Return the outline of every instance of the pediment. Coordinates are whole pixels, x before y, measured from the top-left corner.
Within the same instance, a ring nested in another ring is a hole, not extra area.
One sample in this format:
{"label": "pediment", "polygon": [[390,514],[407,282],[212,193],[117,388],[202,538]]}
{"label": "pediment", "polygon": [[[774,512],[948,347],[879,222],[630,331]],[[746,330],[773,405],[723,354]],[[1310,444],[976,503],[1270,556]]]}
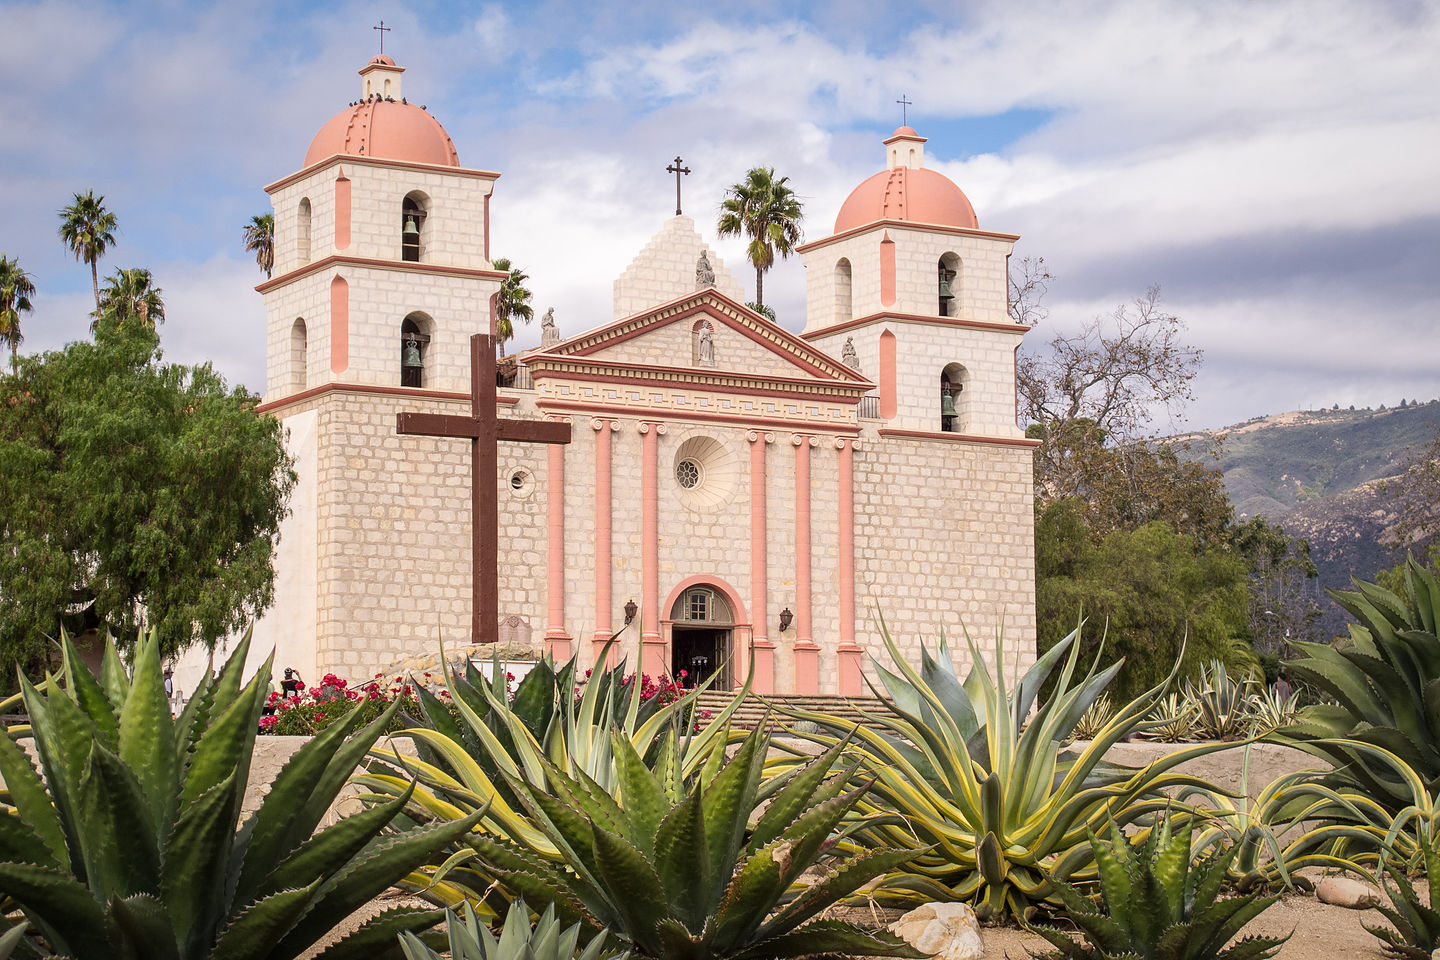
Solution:
{"label": "pediment", "polygon": [[[828,354],[713,288],[707,287],[545,348],[526,352],[522,357],[536,379],[565,375],[566,370],[611,371],[618,377],[638,374],[651,381],[673,379],[693,383],[744,380],[802,389],[809,386],[859,395],[874,387],[873,383]],[[709,356],[701,345],[698,328],[708,324],[710,331]]]}

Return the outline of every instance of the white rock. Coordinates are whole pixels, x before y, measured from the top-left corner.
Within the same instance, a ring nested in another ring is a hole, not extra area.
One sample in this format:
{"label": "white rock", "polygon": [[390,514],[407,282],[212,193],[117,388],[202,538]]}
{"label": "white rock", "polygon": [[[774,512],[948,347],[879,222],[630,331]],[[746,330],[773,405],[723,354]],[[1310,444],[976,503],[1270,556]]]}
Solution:
{"label": "white rock", "polygon": [[1382,902],[1379,891],[1372,886],[1356,879],[1340,876],[1329,876],[1320,880],[1315,889],[1317,898],[1324,903],[1354,909],[1365,909]]}
{"label": "white rock", "polygon": [[974,911],[968,904],[934,902],[923,905],[907,913],[891,924],[888,929],[922,953],[935,954],[935,960],[982,960],[985,953],[979,923]]}

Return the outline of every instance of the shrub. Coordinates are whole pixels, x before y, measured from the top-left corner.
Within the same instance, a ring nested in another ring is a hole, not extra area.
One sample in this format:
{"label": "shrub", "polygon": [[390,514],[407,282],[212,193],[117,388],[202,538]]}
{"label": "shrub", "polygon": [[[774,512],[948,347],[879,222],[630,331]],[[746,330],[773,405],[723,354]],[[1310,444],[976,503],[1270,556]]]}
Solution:
{"label": "shrub", "polygon": [[[605,952],[606,936],[596,936],[579,952],[580,924],[563,928],[556,918],[553,904],[548,905],[532,927],[529,912],[522,899],[511,906],[498,940],[478,918],[468,902],[464,907],[463,917],[448,909],[446,915],[450,960],[610,960],[623,960],[623,956]],[[407,960],[442,960],[441,955],[413,934],[403,933],[400,940]]]}

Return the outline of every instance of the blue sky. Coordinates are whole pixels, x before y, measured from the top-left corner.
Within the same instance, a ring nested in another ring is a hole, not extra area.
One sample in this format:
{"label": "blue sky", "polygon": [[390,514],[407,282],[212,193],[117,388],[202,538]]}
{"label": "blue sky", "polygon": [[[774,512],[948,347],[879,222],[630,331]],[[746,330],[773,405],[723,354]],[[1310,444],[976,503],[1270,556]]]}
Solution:
{"label": "blue sky", "polygon": [[[1157,284],[1206,357],[1190,422],[1208,427],[1304,405],[1375,405],[1440,393],[1440,11],[1435,3],[1357,2],[792,4],[735,3],[703,11],[673,3],[94,4],[0,2],[0,247],[34,275],[40,291],[23,350],[48,349],[85,333],[90,280],[55,238],[56,212],[77,191],[94,187],[121,219],[120,242],[101,267],[150,266],[167,296],[167,355],[182,362],[212,361],[235,382],[263,386],[263,316],[256,268],[239,247],[242,223],[269,207],[262,186],[297,169],[314,131],[358,93],[356,71],[376,50],[376,21],[392,26],[385,47],[406,68],[406,92],[445,123],[465,165],[500,170],[492,223],[496,250],[529,269],[539,313],[553,304],[562,332],[573,333],[609,318],[611,281],[672,211],[673,183],[663,168],[679,152],[694,172],[686,181],[686,209],[713,241],[714,210],[724,186],[758,163],[776,166],[807,200],[807,237],[825,236],[847,191],[883,164],[879,141],[899,123],[898,96],[909,95],[911,123],[929,138],[927,159],[968,193],[985,227],[1023,234],[1017,254],[1045,257],[1054,275],[1049,318],[1030,340],[1072,328]],[[803,268],[792,258],[767,275],[766,291],[787,327],[803,323]],[[749,289],[754,283],[733,242],[717,248]],[[526,328],[517,344],[536,342],[539,328]]]}

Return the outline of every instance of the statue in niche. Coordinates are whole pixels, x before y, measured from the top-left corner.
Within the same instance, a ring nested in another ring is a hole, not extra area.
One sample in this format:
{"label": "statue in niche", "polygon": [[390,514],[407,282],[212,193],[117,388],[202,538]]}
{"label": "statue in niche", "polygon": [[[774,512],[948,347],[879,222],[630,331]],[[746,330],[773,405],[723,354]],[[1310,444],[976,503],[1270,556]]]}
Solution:
{"label": "statue in niche", "polygon": [[707,251],[702,250],[697,259],[695,273],[695,287],[698,290],[716,286],[716,276],[713,268],[709,261]]}
{"label": "statue in niche", "polygon": [[699,334],[698,347],[698,363],[703,366],[714,366],[714,356],[713,333],[708,323],[701,327]]}
{"label": "statue in niche", "polygon": [[847,337],[842,352],[842,361],[844,365],[859,373],[860,372],[860,363],[857,351],[853,341],[853,337]]}
{"label": "statue in niche", "polygon": [[550,346],[559,342],[561,338],[555,323],[554,314],[554,307],[549,307],[543,316],[541,323],[542,332],[540,344],[542,348]]}

